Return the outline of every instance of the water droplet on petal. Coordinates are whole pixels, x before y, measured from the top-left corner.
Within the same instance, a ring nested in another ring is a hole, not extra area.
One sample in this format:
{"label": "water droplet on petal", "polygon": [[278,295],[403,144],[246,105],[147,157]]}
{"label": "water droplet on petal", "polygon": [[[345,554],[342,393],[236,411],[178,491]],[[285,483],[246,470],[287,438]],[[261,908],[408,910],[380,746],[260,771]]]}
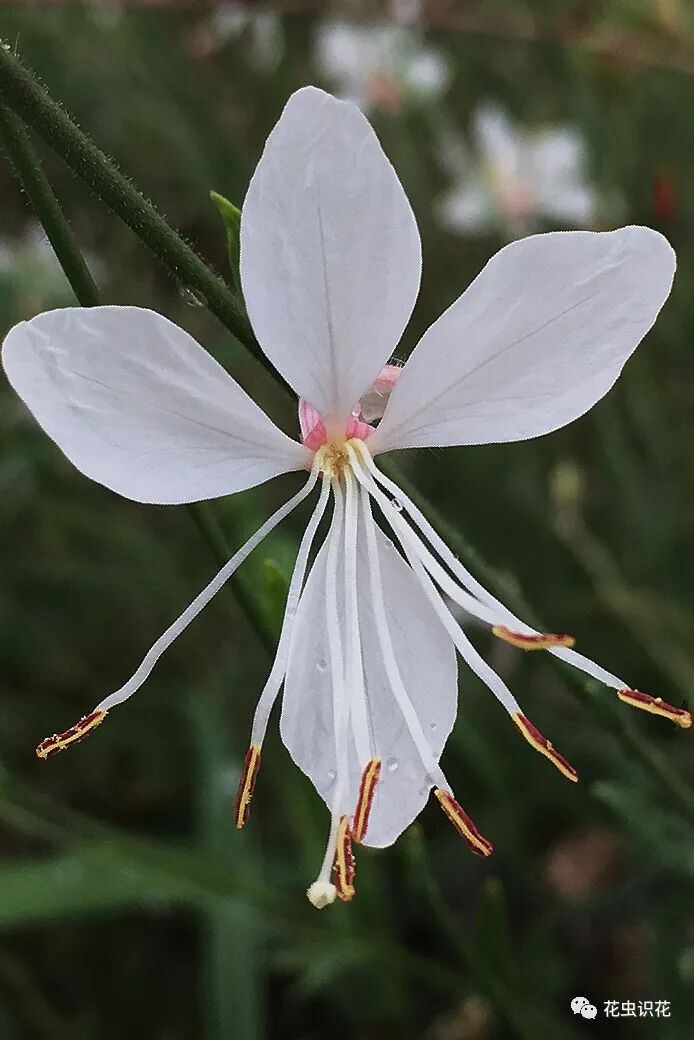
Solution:
{"label": "water droplet on petal", "polygon": [[320,658],[316,663],[316,667],[318,671],[325,671],[328,666],[328,661],[324,658]]}
{"label": "water droplet on petal", "polygon": [[437,728],[437,722],[435,721],[431,721],[429,725],[430,731],[435,732]]}
{"label": "water droplet on petal", "polygon": [[192,307],[200,308],[206,306],[207,301],[204,295],[198,291],[192,289],[188,286],[178,282],[178,289],[179,295],[183,302]]}
{"label": "water droplet on petal", "polygon": [[386,767],[389,772],[394,772],[398,769],[399,765],[397,758],[391,757],[386,760]]}
{"label": "water droplet on petal", "polygon": [[403,505],[396,497],[391,500],[392,507],[398,512],[403,512]]}
{"label": "water droplet on petal", "polygon": [[286,616],[289,618],[293,618],[296,614],[296,608],[294,607],[288,607],[286,610]]}
{"label": "water droplet on petal", "polygon": [[330,782],[334,782],[334,781],[336,777],[336,772],[332,769],[328,771],[328,778]]}

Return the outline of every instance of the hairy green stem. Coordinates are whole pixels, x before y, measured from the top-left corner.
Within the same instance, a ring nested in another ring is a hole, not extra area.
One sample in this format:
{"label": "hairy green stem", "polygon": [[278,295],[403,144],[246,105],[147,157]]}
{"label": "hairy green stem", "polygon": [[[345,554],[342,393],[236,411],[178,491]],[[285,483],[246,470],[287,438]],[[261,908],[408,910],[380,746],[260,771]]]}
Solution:
{"label": "hairy green stem", "polygon": [[176,278],[179,285],[192,291],[270,372],[281,383],[281,378],[270,365],[255,339],[241,299],[222,279],[213,272],[182,237],[176,232],[151,203],[77,125],[60,105],[41,87],[32,74],[11,52],[0,45],[0,102],[9,107],[51,147],[74,173],[135,233]]}
{"label": "hairy green stem", "polygon": [[[97,306],[100,301],[99,291],[89,271],[59,203],[46,177],[23,124],[13,113],[0,105],[0,138],[20,184],[28,198],[55,251],[58,260],[81,306]],[[187,508],[197,528],[219,566],[223,566],[232,554],[221,529],[207,503],[194,503]],[[254,597],[237,574],[229,580],[232,590],[243,613],[266,652],[271,653],[274,642]]]}
{"label": "hairy green stem", "polygon": [[0,141],[15,171],[17,178],[34,210],[40,217],[41,223],[62,268],[80,304],[84,306],[96,306],[99,301],[98,289],[75,241],[72,232],[39,162],[34,153],[22,123],[12,111],[0,104]]}

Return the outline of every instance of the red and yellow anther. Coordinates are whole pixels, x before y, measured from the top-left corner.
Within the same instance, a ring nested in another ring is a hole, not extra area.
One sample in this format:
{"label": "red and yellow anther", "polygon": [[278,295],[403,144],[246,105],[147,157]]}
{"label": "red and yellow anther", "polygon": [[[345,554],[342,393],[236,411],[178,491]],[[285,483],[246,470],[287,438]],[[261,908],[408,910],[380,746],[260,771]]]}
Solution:
{"label": "red and yellow anther", "polygon": [[516,712],[512,717],[514,722],[521,733],[532,747],[551,761],[562,774],[574,782],[578,781],[578,773],[571,765],[524,715]]}
{"label": "red and yellow anther", "polygon": [[235,824],[237,829],[241,829],[248,820],[252,798],[261,760],[261,745],[252,744],[245,757],[235,804]]}
{"label": "red and yellow anther", "polygon": [[566,634],[540,633],[534,634],[527,634],[511,630],[503,625],[494,625],[492,629],[492,634],[517,648],[525,650],[543,650],[558,647],[572,648],[575,643],[574,637]]}
{"label": "red and yellow anther", "polygon": [[99,709],[83,717],[75,724],[64,732],[49,737],[42,741],[36,748],[36,756],[44,760],[78,742],[86,737],[105,719],[107,712]]}
{"label": "red and yellow anther", "polygon": [[374,757],[369,761],[362,774],[351,833],[353,841],[359,843],[363,841],[366,834],[376,786],[380,776],[382,760],[378,757]]}
{"label": "red and yellow anther", "polygon": [[332,874],[332,879],[339,899],[346,902],[351,901],[355,894],[354,882],[355,872],[355,862],[352,847],[352,834],[350,828],[348,816],[342,816],[339,821],[336,846]]}
{"label": "red and yellow anther", "polygon": [[684,729],[690,728],[692,724],[691,713],[686,709],[674,707],[659,697],[654,697],[636,690],[622,689],[617,692],[618,699],[631,706],[669,719],[679,726]]}
{"label": "red and yellow anther", "polygon": [[476,855],[485,856],[492,855],[493,849],[492,843],[480,833],[471,819],[451,794],[441,789],[435,789],[434,793],[440,804],[442,809],[457,831]]}

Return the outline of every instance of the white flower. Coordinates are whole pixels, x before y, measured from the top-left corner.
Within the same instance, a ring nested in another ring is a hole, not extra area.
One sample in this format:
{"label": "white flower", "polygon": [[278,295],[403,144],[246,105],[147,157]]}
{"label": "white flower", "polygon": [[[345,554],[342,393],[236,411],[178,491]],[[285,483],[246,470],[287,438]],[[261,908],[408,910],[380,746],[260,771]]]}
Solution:
{"label": "white flower", "polygon": [[281,60],[284,47],[284,39],[281,17],[268,5],[249,4],[233,0],[228,0],[213,8],[207,23],[198,37],[196,45],[199,53],[206,54],[217,49],[229,40],[236,40],[247,35],[248,41],[248,53],[252,62],[260,71],[271,72],[275,70]]}
{"label": "white flower", "polygon": [[476,232],[497,224],[515,236],[526,233],[542,218],[573,226],[591,226],[597,217],[598,200],[595,192],[587,182],[585,147],[581,136],[569,126],[525,132],[514,125],[505,113],[493,103],[487,103],[479,107],[473,118],[474,155],[455,137],[448,137],[442,144],[442,160],[457,181],[440,203],[441,222],[451,230],[463,233]]}
{"label": "white flower", "polygon": [[[263,351],[297,393],[303,444],[283,434],[206,351],[184,331],[151,311],[126,306],[50,311],[15,327],[4,342],[3,363],[10,381],[46,432],[85,475],[139,502],[182,503],[228,495],[290,471],[310,471],[303,488],[262,525],[148,652],[131,678],[67,732],[46,739],[37,750],[42,759],[80,739],[141,686],[158,659],[266,534],[320,483],[320,494],[299,547],[274,664],[256,709],[235,815],[238,827],[246,821],[270,712],[283,684],[282,741],[328,805],[332,819],[324,862],[308,895],[317,907],[354,894],[352,840],[379,847],[390,845],[421,811],[433,786],[441,806],[473,850],[486,856],[492,849],[457,803],[439,763],[457,708],[457,653],[493,692],[525,738],[572,780],[577,774],[525,717],[509,689],[477,653],[445,604],[443,593],[501,638],[524,649],[544,648],[617,691],[622,700],[689,726],[689,713],[647,696],[571,649],[570,637],[536,633],[487,591],[452,554],[410,499],[376,467],[375,456],[394,449],[514,441],[546,434],[579,417],[607,392],[669,295],[675,267],[674,253],[660,233],[633,226],[608,233],[554,233],[526,238],[499,251],[465,292],[428,330],[402,370],[387,363],[408,321],[419,290],[421,257],[417,225],[398,178],[361,111],[312,87],[293,94],[269,139],[244,201],[241,237],[241,276],[248,313]],[[306,578],[311,551],[329,499],[333,504],[330,530]],[[373,504],[395,537],[391,543],[373,520]]]}
{"label": "white flower", "polygon": [[318,66],[324,76],[338,85],[341,96],[352,101],[365,111],[377,108],[399,114],[408,100],[431,101],[446,91],[450,78],[448,63],[440,50],[421,44],[416,32],[403,25],[381,26],[360,26],[340,21],[328,21],[319,26],[316,37],[315,52]]}

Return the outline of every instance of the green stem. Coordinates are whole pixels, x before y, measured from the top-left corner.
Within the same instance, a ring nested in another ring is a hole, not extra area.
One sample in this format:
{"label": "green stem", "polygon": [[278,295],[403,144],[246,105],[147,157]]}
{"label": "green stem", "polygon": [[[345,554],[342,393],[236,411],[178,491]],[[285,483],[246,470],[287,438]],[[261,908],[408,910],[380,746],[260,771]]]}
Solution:
{"label": "green stem", "polygon": [[0,141],[33,208],[40,217],[41,222],[62,269],[80,304],[87,307],[96,306],[99,301],[98,289],[75,241],[68,223],[33,150],[27,134],[21,122],[12,111],[0,105]]}
{"label": "green stem", "polygon": [[[13,113],[0,105],[0,138],[21,186],[25,192],[56,253],[57,258],[81,306],[97,306],[100,301],[99,291],[88,269],[65,216],[35,153],[28,135],[22,123]],[[197,528],[219,566],[223,566],[232,554],[221,529],[207,503],[195,503],[187,507]],[[260,610],[247,586],[235,575],[229,580],[232,590],[241,609],[266,652],[272,652],[274,642]],[[0,47],[0,55],[6,54]]]}
{"label": "green stem", "polygon": [[[274,655],[276,640],[274,634],[270,629],[257,599],[243,575],[238,572],[230,578],[230,584],[237,602],[259,642],[268,655]],[[214,513],[208,503],[202,502],[189,507],[190,514],[199,532],[219,562],[224,563],[231,555],[226,538]]]}
{"label": "green stem", "polygon": [[[204,973],[206,996],[204,1003],[207,1025],[206,1035],[217,1040],[259,1040],[265,1033],[263,1018],[265,1003],[264,954],[258,914],[251,905],[240,903],[232,907],[211,900],[204,927],[203,955],[207,969]],[[232,825],[229,777],[240,773],[240,762],[230,753],[227,737],[227,713],[224,709],[226,691],[221,683],[206,695],[191,697],[191,714],[196,734],[200,777],[196,787],[201,848],[220,861],[228,863],[242,877],[258,880],[261,873],[260,858],[253,843],[255,838],[248,827],[240,835]]]}
{"label": "green stem", "polygon": [[174,275],[180,284],[202,299],[213,313],[281,383],[281,378],[270,365],[255,339],[241,300],[205,263],[182,237],[170,226],[153,205],[75,123],[67,113],[37,82],[34,77],[11,52],[0,46],[0,101],[8,106],[52,148],[66,164],[149,248]]}

